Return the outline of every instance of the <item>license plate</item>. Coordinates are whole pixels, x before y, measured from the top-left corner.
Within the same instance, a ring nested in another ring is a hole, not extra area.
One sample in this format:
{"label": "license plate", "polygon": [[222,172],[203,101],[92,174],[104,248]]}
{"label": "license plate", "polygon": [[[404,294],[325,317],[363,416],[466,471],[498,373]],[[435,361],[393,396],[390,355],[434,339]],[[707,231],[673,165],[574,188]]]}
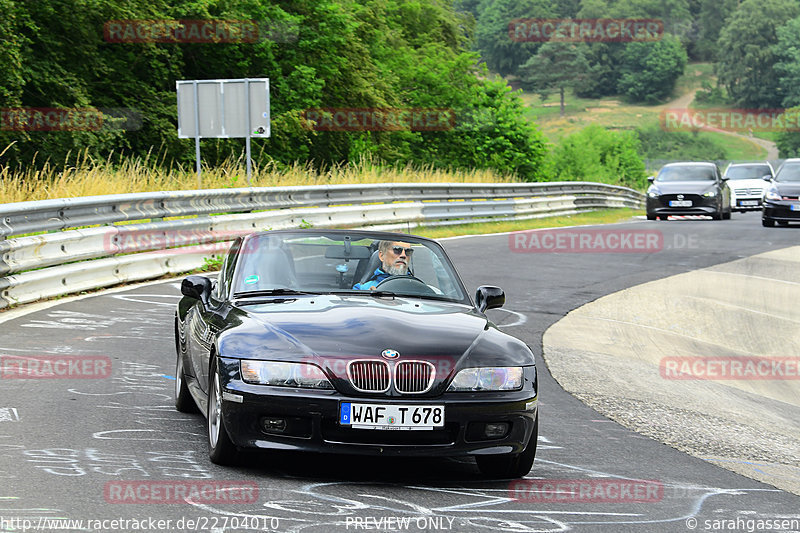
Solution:
{"label": "license plate", "polygon": [[692,205],[692,201],[690,200],[676,200],[672,201],[669,201],[669,206],[672,207],[691,207]]}
{"label": "license plate", "polygon": [[755,206],[759,205],[759,201],[757,200],[741,200],[738,205],[745,206]]}
{"label": "license plate", "polygon": [[790,210],[793,211],[800,211],[800,204],[791,204],[790,206]]}
{"label": "license plate", "polygon": [[386,404],[358,403],[343,402],[340,408],[340,424],[358,429],[397,430],[431,430],[438,427],[444,427],[444,405],[408,405]]}

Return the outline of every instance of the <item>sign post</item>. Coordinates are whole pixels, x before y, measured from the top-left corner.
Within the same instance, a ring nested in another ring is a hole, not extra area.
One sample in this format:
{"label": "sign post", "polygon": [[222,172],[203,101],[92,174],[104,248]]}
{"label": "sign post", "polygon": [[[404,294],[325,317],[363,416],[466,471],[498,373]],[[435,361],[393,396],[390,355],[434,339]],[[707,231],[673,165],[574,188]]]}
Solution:
{"label": "sign post", "polygon": [[178,110],[178,138],[195,138],[196,166],[199,186],[201,177],[200,138],[246,138],[246,156],[247,182],[250,186],[252,168],[251,155],[251,137],[266,138],[270,136],[270,115],[269,78],[245,78],[241,79],[200,80],[184,80],[176,82]]}

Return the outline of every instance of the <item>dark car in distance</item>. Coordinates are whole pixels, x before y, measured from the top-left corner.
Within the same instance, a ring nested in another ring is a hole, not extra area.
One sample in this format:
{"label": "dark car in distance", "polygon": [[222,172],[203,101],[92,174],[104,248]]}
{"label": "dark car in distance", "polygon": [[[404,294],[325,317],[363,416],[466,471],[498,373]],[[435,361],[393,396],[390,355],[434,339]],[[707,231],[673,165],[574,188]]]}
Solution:
{"label": "dark car in distance", "polygon": [[774,178],[770,180],[766,175],[763,180],[771,182],[764,195],[762,217],[762,225],[766,227],[773,227],[776,222],[781,225],[786,225],[790,222],[800,222],[800,158],[786,159],[776,173]]}
{"label": "dark car in distance", "polygon": [[535,457],[538,432],[538,382],[533,353],[525,343],[499,330],[486,316],[484,311],[504,305],[505,295],[497,286],[479,286],[473,303],[441,245],[432,240],[411,235],[357,230],[305,230],[264,231],[240,237],[232,244],[216,280],[196,275],[185,278],[175,316],[176,360],[175,406],[180,412],[200,411],[206,416],[210,459],[217,464],[232,464],[242,448],[388,456],[473,456],[482,474],[491,477],[519,477],[529,473]]}
{"label": "dark car in distance", "polygon": [[651,184],[647,191],[646,206],[647,220],[659,218],[664,221],[671,215],[704,215],[711,216],[713,220],[730,219],[732,210],[729,189],[726,178],[722,176],[716,164],[705,162],[683,162],[664,165],[655,177],[648,178]]}

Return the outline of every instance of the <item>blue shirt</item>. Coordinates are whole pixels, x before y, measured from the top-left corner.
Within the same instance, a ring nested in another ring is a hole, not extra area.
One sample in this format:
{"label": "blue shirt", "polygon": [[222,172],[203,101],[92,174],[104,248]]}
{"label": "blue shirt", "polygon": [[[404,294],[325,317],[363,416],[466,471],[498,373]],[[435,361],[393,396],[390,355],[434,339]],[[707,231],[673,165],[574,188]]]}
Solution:
{"label": "blue shirt", "polygon": [[[353,289],[360,290],[368,290],[376,286],[387,278],[391,276],[380,268],[377,268],[372,275],[368,280],[362,283],[358,283],[353,286]],[[412,275],[410,271],[408,271],[407,275]]]}

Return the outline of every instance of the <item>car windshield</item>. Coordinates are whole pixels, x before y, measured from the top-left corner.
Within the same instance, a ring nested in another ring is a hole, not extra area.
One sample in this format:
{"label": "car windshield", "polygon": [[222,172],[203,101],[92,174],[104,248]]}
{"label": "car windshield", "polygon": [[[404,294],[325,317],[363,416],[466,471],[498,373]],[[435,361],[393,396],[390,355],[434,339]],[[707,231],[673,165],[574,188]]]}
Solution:
{"label": "car windshield", "polygon": [[785,165],[779,169],[776,175],[775,180],[779,182],[796,182],[800,181],[800,164],[793,164],[791,165]]}
{"label": "car windshield", "polygon": [[730,180],[749,179],[761,179],[766,175],[772,175],[772,173],[769,166],[765,165],[743,165],[739,166],[732,166],[727,170],[726,175]]}
{"label": "car windshield", "polygon": [[338,232],[319,230],[302,230],[295,232],[267,232],[248,236],[239,252],[233,282],[233,295],[239,298],[266,296],[289,296],[307,293],[320,294],[351,294],[355,296],[411,296],[469,303],[462,284],[442,248],[435,242],[407,235],[369,232]]}
{"label": "car windshield", "polygon": [[678,181],[712,181],[716,178],[713,168],[705,166],[683,166],[665,167],[661,169],[655,181],[663,182]]}

